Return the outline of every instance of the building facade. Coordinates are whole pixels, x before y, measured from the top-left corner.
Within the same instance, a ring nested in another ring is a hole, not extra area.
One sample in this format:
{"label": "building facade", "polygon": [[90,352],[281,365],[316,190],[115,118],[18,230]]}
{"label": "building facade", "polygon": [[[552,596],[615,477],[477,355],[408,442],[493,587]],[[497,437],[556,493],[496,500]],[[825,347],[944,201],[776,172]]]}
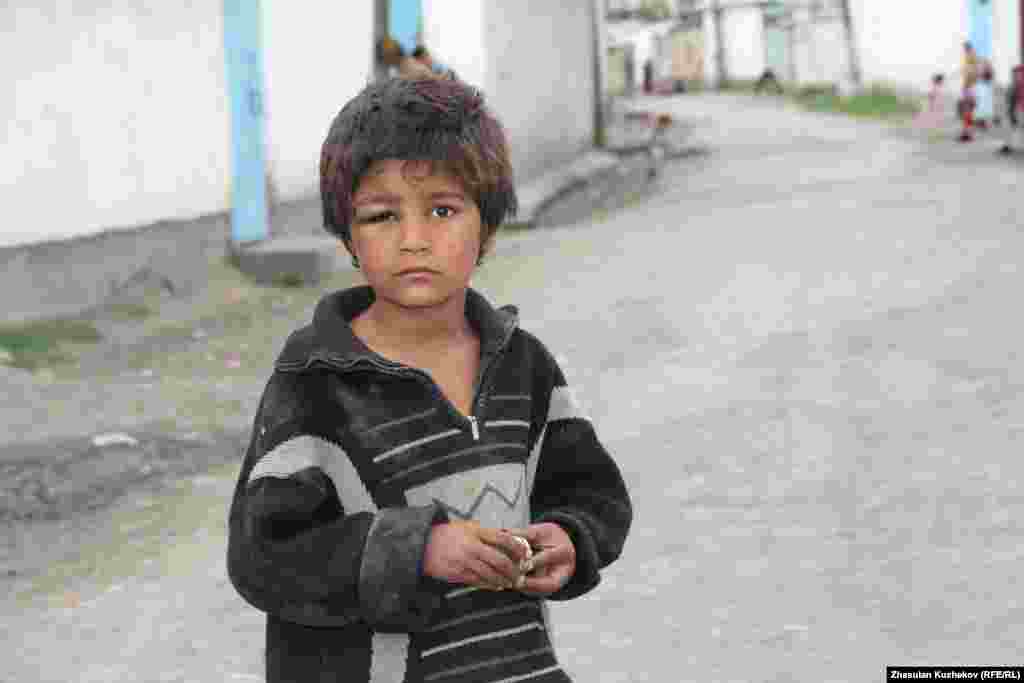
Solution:
{"label": "building facade", "polygon": [[[147,5],[122,0],[67,2],[36,0],[7,3],[0,7],[0,26],[9,27],[3,38],[10,56],[0,67],[0,77],[13,91],[0,105],[5,127],[0,170],[5,180],[0,191],[9,218],[0,229],[0,247],[67,239],[107,230],[203,216],[229,209],[231,130],[225,68],[225,26],[221,2]],[[332,114],[366,83],[372,68],[372,3],[320,3],[297,12],[286,0],[263,0],[261,32],[265,81],[262,102],[268,171],[281,199],[297,198],[316,192],[316,158]]]}
{"label": "building facade", "polygon": [[427,48],[468,82],[479,85],[507,129],[512,148],[513,162],[517,179],[524,180],[571,161],[593,145],[594,131],[596,49],[595,20],[599,5],[591,0],[569,0],[553,3],[542,0],[423,0],[423,40]]}

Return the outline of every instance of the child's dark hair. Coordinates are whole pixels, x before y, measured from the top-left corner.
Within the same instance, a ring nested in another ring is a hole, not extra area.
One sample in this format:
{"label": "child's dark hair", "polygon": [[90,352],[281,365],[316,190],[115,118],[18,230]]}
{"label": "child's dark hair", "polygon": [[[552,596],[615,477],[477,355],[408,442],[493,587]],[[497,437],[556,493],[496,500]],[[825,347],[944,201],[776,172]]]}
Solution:
{"label": "child's dark hair", "polygon": [[942,84],[944,82],[945,78],[944,74],[938,73],[933,75],[932,80],[933,84],[938,85]]}
{"label": "child's dark hair", "polygon": [[333,121],[322,148],[320,164],[320,187],[325,229],[340,239],[351,252],[352,199],[361,177],[374,161],[390,159],[431,162],[429,170],[446,171],[460,180],[479,208],[482,226],[481,256],[489,246],[499,226],[516,213],[518,207],[507,140],[502,126],[484,105],[483,93],[473,87],[454,79],[414,79],[394,78],[371,84],[345,105]]}

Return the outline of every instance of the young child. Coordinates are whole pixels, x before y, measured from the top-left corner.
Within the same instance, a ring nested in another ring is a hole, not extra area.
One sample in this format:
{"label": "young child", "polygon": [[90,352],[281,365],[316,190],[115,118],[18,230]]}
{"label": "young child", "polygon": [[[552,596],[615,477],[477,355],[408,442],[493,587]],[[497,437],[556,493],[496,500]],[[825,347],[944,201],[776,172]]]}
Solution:
{"label": "young child", "polygon": [[987,130],[994,122],[995,115],[994,106],[994,71],[990,63],[983,61],[980,67],[980,74],[975,89],[976,108],[974,114],[974,125],[981,130]]}
{"label": "young child", "polygon": [[1007,93],[1006,104],[1006,135],[1004,143],[999,152],[1003,154],[1010,154],[1016,149],[1024,147],[1024,64],[1013,67],[1010,86]]}
{"label": "young child", "polygon": [[963,46],[963,57],[961,70],[962,84],[961,97],[958,101],[958,115],[962,125],[960,134],[957,139],[961,142],[969,142],[973,140],[974,117],[976,108],[975,88],[978,82],[980,61],[971,43],[965,42]]}
{"label": "young child", "polygon": [[945,79],[945,75],[940,73],[933,76],[931,88],[928,93],[926,105],[915,117],[915,124],[921,128],[926,130],[931,131],[939,127],[942,122],[942,98]]}
{"label": "young child", "polygon": [[[266,613],[266,680],[374,682],[569,681],[553,650],[545,601],[574,599],[598,586],[601,570],[620,556],[632,519],[631,501],[619,470],[573,399],[561,370],[546,346],[518,326],[515,307],[495,308],[468,284],[501,223],[517,209],[506,137],[477,90],[453,79],[391,79],[370,85],[339,112],[323,145],[320,168],[325,227],[345,246],[369,285],[331,293],[320,299],[311,323],[289,336],[262,395],[229,514],[228,574],[247,602]],[[529,542],[532,558],[517,537]]]}

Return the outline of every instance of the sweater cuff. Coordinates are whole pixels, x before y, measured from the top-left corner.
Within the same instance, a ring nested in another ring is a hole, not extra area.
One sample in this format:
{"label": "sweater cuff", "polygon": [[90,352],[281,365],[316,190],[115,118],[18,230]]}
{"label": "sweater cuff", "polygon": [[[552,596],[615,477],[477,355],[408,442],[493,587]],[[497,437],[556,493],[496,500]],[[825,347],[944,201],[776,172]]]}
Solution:
{"label": "sweater cuff", "polygon": [[377,513],[367,537],[360,569],[359,601],[368,622],[374,630],[408,632],[421,630],[429,620],[430,615],[439,604],[442,597],[439,591],[430,589],[433,584],[422,580],[421,564],[432,525],[446,518],[445,512],[435,505],[423,507],[382,509]]}
{"label": "sweater cuff", "polygon": [[534,523],[554,523],[564,529],[569,536],[575,548],[576,562],[575,572],[566,585],[546,598],[553,601],[568,600],[582,595],[594,589],[600,583],[599,562],[596,547],[592,538],[584,523],[569,512],[560,510],[546,513],[536,519]]}

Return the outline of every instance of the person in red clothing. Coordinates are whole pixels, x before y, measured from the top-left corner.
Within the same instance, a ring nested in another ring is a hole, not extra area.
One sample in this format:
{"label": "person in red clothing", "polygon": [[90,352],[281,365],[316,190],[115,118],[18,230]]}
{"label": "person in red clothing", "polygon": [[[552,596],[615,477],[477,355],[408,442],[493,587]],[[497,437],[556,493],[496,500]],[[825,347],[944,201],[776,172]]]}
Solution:
{"label": "person in red clothing", "polygon": [[963,46],[963,55],[961,71],[962,83],[962,92],[957,104],[957,112],[962,124],[961,135],[957,138],[962,142],[968,142],[973,140],[974,119],[976,108],[975,87],[979,79],[981,63],[971,43],[966,41]]}

